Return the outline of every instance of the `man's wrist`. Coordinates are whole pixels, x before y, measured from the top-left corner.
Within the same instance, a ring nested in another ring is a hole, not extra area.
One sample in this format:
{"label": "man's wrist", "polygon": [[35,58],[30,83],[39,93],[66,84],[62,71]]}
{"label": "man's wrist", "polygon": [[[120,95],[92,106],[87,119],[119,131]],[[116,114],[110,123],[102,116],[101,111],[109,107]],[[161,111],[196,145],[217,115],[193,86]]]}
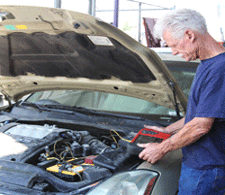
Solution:
{"label": "man's wrist", "polygon": [[170,139],[168,139],[164,141],[159,144],[159,146],[161,150],[163,155],[164,155],[172,150],[171,146],[171,142]]}
{"label": "man's wrist", "polygon": [[177,133],[180,129],[173,130],[169,130],[169,129],[165,127],[164,129],[164,133],[168,133],[173,135],[173,134]]}

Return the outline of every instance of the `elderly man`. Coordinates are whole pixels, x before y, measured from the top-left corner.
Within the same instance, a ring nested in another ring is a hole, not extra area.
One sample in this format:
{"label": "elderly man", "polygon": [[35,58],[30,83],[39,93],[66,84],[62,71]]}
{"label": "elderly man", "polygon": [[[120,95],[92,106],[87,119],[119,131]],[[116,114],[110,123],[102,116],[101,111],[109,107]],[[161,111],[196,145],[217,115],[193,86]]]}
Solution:
{"label": "elderly man", "polygon": [[186,116],[180,120],[164,128],[160,127],[148,126],[146,127],[166,132],[174,133],[174,135],[161,143],[155,143],[143,144],[139,145],[145,149],[139,154],[139,157],[151,163],[154,163],[159,160],[170,151],[182,148],[183,156],[181,175],[179,183],[179,194],[204,195],[208,194],[212,195],[221,194],[225,194],[225,48],[216,41],[212,37],[207,31],[206,23],[204,17],[196,11],[187,9],[173,10],[162,18],[158,20],[155,26],[155,35],[163,39],[166,43],[171,48],[174,55],[180,55],[187,61],[194,60],[199,58],[201,62],[197,69],[195,78],[192,84],[188,104]]}

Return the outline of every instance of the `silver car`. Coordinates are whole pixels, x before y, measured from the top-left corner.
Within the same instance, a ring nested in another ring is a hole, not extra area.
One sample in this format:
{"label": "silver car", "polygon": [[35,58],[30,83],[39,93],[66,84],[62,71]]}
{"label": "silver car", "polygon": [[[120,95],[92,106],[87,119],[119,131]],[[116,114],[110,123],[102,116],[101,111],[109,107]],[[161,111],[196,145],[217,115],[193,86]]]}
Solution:
{"label": "silver car", "polygon": [[[174,77],[159,56],[152,50],[142,45],[115,27],[91,16],[62,9],[18,6],[0,6],[1,23],[0,28],[0,90],[9,105],[3,107],[0,116],[0,194],[6,194],[59,195],[63,194],[116,195],[148,194],[171,195],[177,193],[177,189],[182,155],[180,150],[170,152],[161,160],[153,165],[138,158],[139,149],[136,145],[134,139],[146,125],[166,126],[185,115],[187,99]],[[152,135],[148,129],[147,134],[143,134],[139,142],[145,141],[158,142],[163,140]]]}

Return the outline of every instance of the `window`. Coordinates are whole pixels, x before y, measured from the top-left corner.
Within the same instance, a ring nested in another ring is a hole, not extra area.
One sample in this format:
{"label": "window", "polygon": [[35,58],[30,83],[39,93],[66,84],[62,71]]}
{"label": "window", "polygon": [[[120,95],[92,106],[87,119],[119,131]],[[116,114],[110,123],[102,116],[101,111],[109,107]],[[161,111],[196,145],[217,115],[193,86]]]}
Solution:
{"label": "window", "polygon": [[43,102],[42,100],[48,100],[52,102],[52,104],[57,103],[64,105],[73,107],[74,106],[84,107],[90,109],[102,111],[118,112],[133,113],[150,114],[159,115],[176,116],[176,111],[163,106],[157,105],[157,104],[140,99],[121,95],[108,93],[98,92],[87,91],[65,90],[58,90],[54,91],[49,91],[37,92],[30,96],[26,101],[34,103],[39,103]]}

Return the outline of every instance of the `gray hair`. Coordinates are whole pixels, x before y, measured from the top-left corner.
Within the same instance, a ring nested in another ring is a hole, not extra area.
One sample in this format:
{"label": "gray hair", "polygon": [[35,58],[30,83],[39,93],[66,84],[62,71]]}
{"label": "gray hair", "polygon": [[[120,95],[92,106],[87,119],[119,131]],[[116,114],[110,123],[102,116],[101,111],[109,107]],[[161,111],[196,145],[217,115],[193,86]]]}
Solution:
{"label": "gray hair", "polygon": [[173,10],[169,12],[163,17],[160,19],[158,19],[154,27],[154,36],[159,39],[162,38],[164,32],[168,30],[172,35],[174,39],[180,39],[183,37],[186,30],[191,30],[199,32],[201,34],[205,34],[207,31],[207,27],[205,19],[200,13],[194,10],[188,9],[179,9],[177,10]]}

